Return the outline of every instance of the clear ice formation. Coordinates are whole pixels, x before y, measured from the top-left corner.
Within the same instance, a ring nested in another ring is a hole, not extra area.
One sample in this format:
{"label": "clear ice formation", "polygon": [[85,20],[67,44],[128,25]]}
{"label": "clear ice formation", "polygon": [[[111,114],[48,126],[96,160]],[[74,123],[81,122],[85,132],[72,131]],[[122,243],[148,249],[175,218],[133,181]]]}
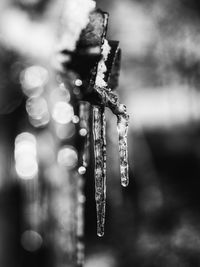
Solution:
{"label": "clear ice formation", "polygon": [[101,100],[102,106],[93,106],[93,129],[94,145],[95,167],[95,194],[97,217],[97,235],[100,237],[104,235],[105,214],[106,198],[106,123],[105,118],[104,107],[110,108],[113,113],[117,116],[117,128],[119,136],[119,148],[120,162],[121,184],[124,187],[128,186],[129,182],[129,174],[128,172],[129,168],[128,163],[128,153],[127,138],[129,118],[125,105],[120,103],[117,95],[110,90],[112,89],[99,87],[95,85],[94,89],[98,94]]}
{"label": "clear ice formation", "polygon": [[93,109],[93,127],[94,145],[95,167],[95,198],[96,202],[97,220],[97,235],[101,238],[104,234],[105,215],[106,197],[106,124],[105,117],[104,108],[98,106],[94,106]]}
{"label": "clear ice formation", "polygon": [[101,88],[96,86],[95,89],[101,98],[102,101],[104,105],[105,106],[109,107],[112,111],[117,117],[117,128],[119,136],[119,146],[120,162],[121,182],[122,186],[126,187],[129,183],[129,175],[128,171],[129,167],[128,162],[128,151],[127,138],[129,119],[129,115],[127,114],[127,110],[125,105],[120,103],[119,100],[118,96],[109,89],[105,88]]}
{"label": "clear ice formation", "polygon": [[119,149],[120,163],[121,181],[121,185],[125,187],[128,186],[129,182],[129,174],[128,169],[129,171],[128,158],[128,151],[127,138],[128,126],[128,122],[129,118],[128,115],[124,115],[120,114],[121,115],[117,115],[117,128],[119,136]]}

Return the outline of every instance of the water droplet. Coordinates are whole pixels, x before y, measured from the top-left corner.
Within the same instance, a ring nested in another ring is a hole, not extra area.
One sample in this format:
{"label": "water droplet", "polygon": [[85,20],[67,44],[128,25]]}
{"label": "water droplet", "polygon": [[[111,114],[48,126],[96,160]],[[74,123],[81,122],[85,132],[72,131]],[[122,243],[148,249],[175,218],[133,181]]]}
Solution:
{"label": "water droplet", "polygon": [[75,80],[75,85],[79,87],[82,86],[83,83],[82,80],[78,79]]}
{"label": "water droplet", "polygon": [[79,123],[79,117],[76,115],[75,114],[72,118],[72,122],[75,124]]}
{"label": "water droplet", "polygon": [[103,237],[104,235],[104,229],[98,228],[97,230],[97,234],[99,237]]}
{"label": "water droplet", "polygon": [[82,167],[79,167],[78,172],[80,175],[84,175],[86,172],[86,168],[84,166],[80,166]]}
{"label": "water droplet", "polygon": [[80,137],[81,136],[83,137],[86,136],[88,132],[86,131],[88,130],[83,128],[79,130]]}

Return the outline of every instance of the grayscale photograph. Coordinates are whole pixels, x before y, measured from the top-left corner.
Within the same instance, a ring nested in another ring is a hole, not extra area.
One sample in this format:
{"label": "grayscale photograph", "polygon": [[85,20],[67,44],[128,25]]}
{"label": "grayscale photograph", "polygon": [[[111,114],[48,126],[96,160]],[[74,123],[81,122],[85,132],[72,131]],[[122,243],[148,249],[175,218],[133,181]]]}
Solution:
{"label": "grayscale photograph", "polygon": [[0,267],[200,267],[200,0],[0,0]]}

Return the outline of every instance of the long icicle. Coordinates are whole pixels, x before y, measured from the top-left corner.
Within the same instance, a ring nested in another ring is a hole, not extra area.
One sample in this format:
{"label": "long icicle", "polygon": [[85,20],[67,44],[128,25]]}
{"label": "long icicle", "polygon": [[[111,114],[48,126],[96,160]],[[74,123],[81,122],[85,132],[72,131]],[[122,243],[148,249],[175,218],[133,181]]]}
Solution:
{"label": "long icicle", "polygon": [[117,128],[119,136],[119,149],[120,163],[121,181],[121,185],[125,187],[128,186],[129,182],[129,174],[128,155],[128,151],[127,138],[128,128],[129,116],[126,114],[119,114],[121,115],[117,115]]}
{"label": "long icicle", "polygon": [[105,133],[106,129],[106,125],[104,109],[102,107],[94,106],[93,109],[93,127],[94,145],[95,167],[95,198],[96,202],[97,220],[97,235],[101,238],[104,234],[105,215],[106,197],[106,137]]}

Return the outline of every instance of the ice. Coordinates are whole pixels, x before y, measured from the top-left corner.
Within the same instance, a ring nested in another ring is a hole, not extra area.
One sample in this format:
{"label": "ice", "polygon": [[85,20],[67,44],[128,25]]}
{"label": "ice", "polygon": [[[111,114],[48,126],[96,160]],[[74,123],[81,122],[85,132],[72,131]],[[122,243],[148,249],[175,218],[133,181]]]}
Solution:
{"label": "ice", "polygon": [[97,220],[97,235],[100,237],[104,235],[105,214],[106,198],[106,132],[106,124],[105,117],[104,108],[98,106],[94,106],[93,109],[93,126],[94,146],[95,168],[95,198],[96,202]]}
{"label": "ice", "polygon": [[128,158],[128,151],[127,138],[128,126],[129,116],[126,114],[121,114],[117,116],[117,128],[119,136],[119,149],[120,163],[121,181],[121,185],[125,187],[128,186],[129,182],[129,174],[128,169],[129,171]]}

